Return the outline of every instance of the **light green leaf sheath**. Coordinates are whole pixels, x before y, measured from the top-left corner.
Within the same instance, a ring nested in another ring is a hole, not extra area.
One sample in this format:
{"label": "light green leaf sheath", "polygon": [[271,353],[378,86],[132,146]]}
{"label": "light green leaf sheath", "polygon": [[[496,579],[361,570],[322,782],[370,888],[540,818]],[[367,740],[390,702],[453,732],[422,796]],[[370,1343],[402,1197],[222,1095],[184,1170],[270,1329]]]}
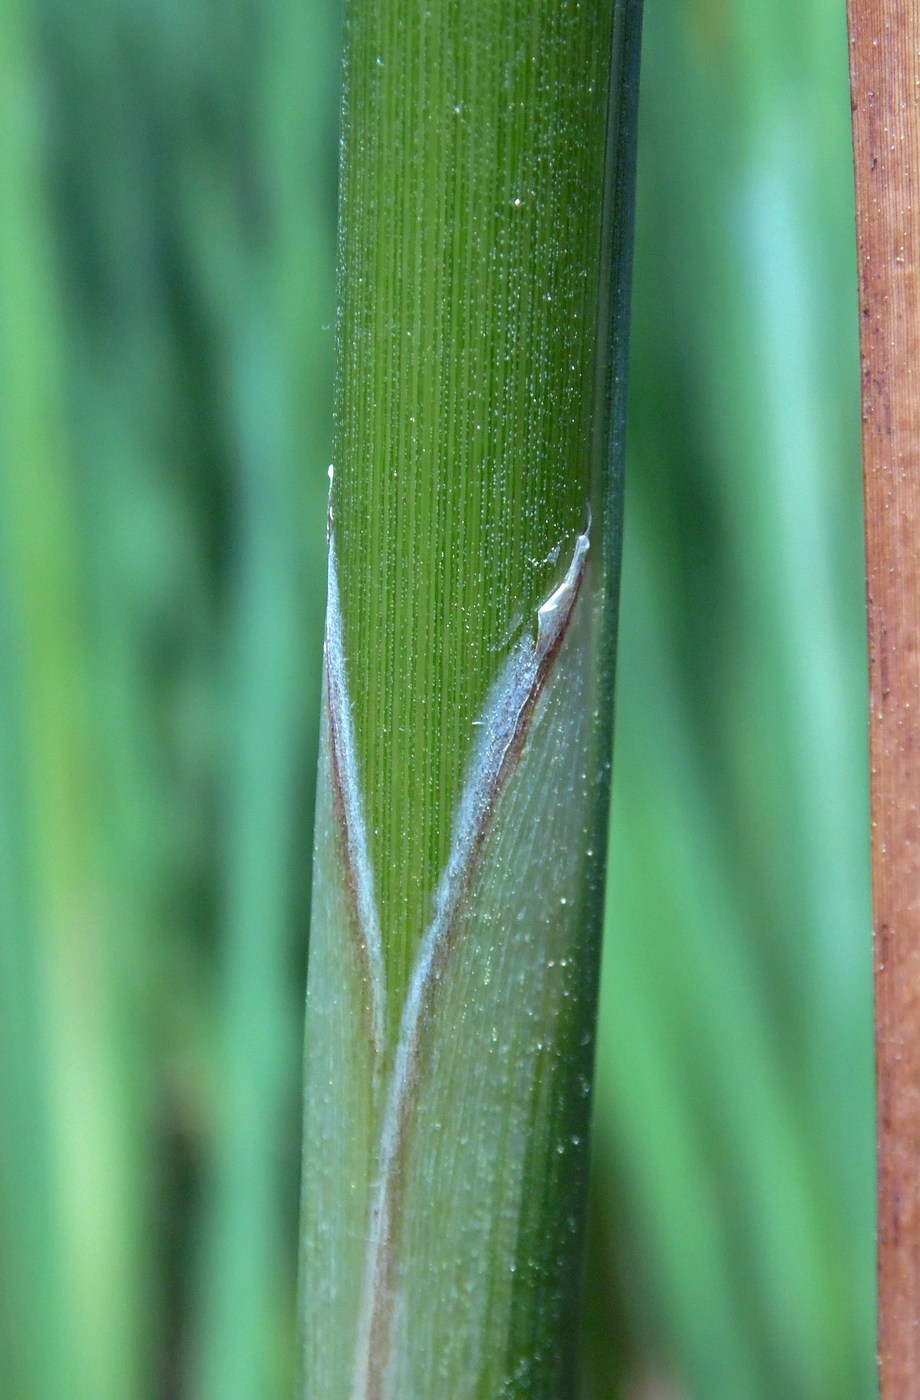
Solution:
{"label": "light green leaf sheath", "polygon": [[618,448],[624,361],[638,5],[509,0],[467,4],[352,1],[346,35],[336,456],[331,491],[325,671],[307,1015],[301,1290],[301,1395],[316,1400],[442,1400],[572,1396],[608,785],[614,603],[619,555]]}

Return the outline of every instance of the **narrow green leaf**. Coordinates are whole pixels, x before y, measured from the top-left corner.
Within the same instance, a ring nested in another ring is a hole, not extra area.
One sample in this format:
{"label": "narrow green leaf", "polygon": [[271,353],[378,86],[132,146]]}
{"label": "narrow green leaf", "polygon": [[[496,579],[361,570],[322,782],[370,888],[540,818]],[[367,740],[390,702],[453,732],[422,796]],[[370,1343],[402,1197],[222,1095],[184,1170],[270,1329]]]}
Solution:
{"label": "narrow green leaf", "polygon": [[639,4],[491,3],[355,3],[348,12],[340,239],[339,387],[329,515],[330,557],[306,1046],[301,1392],[312,1397],[571,1396],[573,1385],[608,784],[639,21]]}
{"label": "narrow green leaf", "polygon": [[137,1394],[138,1287],[129,1257],[140,1210],[137,1165],[118,1128],[129,1091],[120,1037],[125,982],[102,852],[99,783],[93,763],[92,667],[76,516],[76,482],[66,424],[61,313],[49,194],[44,175],[47,164],[46,115],[34,15],[15,0],[1,0],[0,9],[0,383],[0,732],[0,1098],[6,1118],[0,1150],[0,1250],[4,1254],[0,1390],[22,1400],[129,1400]]}
{"label": "narrow green leaf", "polygon": [[594,399],[612,8],[608,4],[484,3],[473,8],[449,0],[423,7],[391,0],[382,4],[353,3],[348,14],[340,236],[339,389],[332,505],[340,564],[344,643],[350,663],[356,734],[394,1005],[398,1005],[448,850],[450,824],[482,706],[506,654],[560,576],[560,563],[586,525],[592,490]]}

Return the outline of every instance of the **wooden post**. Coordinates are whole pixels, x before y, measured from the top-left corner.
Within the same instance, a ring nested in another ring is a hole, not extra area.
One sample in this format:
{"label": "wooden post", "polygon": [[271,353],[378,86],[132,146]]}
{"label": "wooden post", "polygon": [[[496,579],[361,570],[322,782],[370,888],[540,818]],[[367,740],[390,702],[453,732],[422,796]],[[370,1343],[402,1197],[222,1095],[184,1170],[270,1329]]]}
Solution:
{"label": "wooden post", "polygon": [[878,1193],[879,1366],[882,1400],[911,1400],[920,1394],[920,202],[920,0],[849,0],[851,79],[857,204],[870,679],[870,728],[872,787],[872,849],[875,955]]}

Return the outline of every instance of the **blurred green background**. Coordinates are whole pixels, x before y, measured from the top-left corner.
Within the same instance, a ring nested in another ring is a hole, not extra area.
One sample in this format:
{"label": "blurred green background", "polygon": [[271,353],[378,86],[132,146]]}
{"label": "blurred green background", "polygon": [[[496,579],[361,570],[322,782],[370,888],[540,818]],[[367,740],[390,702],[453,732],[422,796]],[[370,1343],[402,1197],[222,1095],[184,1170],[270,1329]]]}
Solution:
{"label": "blurred green background", "polygon": [[[339,12],[323,0],[0,0],[0,1396],[6,1400],[280,1400],[291,1393],[299,1139],[299,1072],[324,574],[324,516],[330,439]],[[648,0],[642,96],[629,472],[612,834],[585,1334],[586,1395],[599,1400],[868,1400],[873,1394],[872,1068],[856,298],[844,9],[836,0]]]}

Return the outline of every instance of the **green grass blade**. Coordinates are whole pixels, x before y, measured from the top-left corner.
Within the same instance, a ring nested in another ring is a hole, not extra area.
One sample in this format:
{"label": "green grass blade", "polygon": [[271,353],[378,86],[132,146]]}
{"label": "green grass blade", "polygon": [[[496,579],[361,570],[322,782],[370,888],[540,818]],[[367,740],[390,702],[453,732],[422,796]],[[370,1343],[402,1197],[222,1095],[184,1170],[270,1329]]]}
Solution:
{"label": "green grass blade", "polygon": [[[599,1108],[608,1155],[617,1165],[607,1204],[632,1247],[618,1293],[648,1349],[690,1396],[872,1395],[872,1088],[862,572],[858,454],[858,371],[845,23],[840,8],[826,3],[766,7],[750,0],[722,12],[665,0],[649,17],[645,39],[629,499],[617,740],[621,783],[615,797]],[[695,1198],[709,1223],[698,1271],[684,1231]],[[633,1091],[646,1055],[667,1080],[659,1100]],[[661,1102],[678,1114],[670,1152]]]}
{"label": "green grass blade", "polygon": [[544,1397],[570,1395],[580,1261],[608,770],[613,626],[619,562],[620,478],[639,6],[485,5],[474,14],[449,0],[421,12],[398,2],[349,9],[340,230],[339,394],[330,511],[330,573],[307,1021],[302,1259],[303,1393],[318,1397],[507,1394]]}
{"label": "green grass blade", "polygon": [[2,995],[16,1002],[0,1025],[0,1071],[13,1116],[0,1184],[1,1232],[17,1246],[5,1268],[4,1329],[11,1349],[10,1381],[36,1400],[59,1396],[130,1399],[136,1392],[138,1300],[130,1260],[136,1222],[137,1182],[119,1123],[126,1093],[119,1037],[122,984],[117,925],[101,847],[100,795],[92,760],[94,713],[74,474],[66,423],[61,316],[45,169],[45,126],[33,28],[26,13],[10,0],[0,8],[0,157],[5,195],[0,220],[0,526],[3,542],[0,588],[4,657],[2,861],[8,876],[0,888],[0,918],[9,962]]}

